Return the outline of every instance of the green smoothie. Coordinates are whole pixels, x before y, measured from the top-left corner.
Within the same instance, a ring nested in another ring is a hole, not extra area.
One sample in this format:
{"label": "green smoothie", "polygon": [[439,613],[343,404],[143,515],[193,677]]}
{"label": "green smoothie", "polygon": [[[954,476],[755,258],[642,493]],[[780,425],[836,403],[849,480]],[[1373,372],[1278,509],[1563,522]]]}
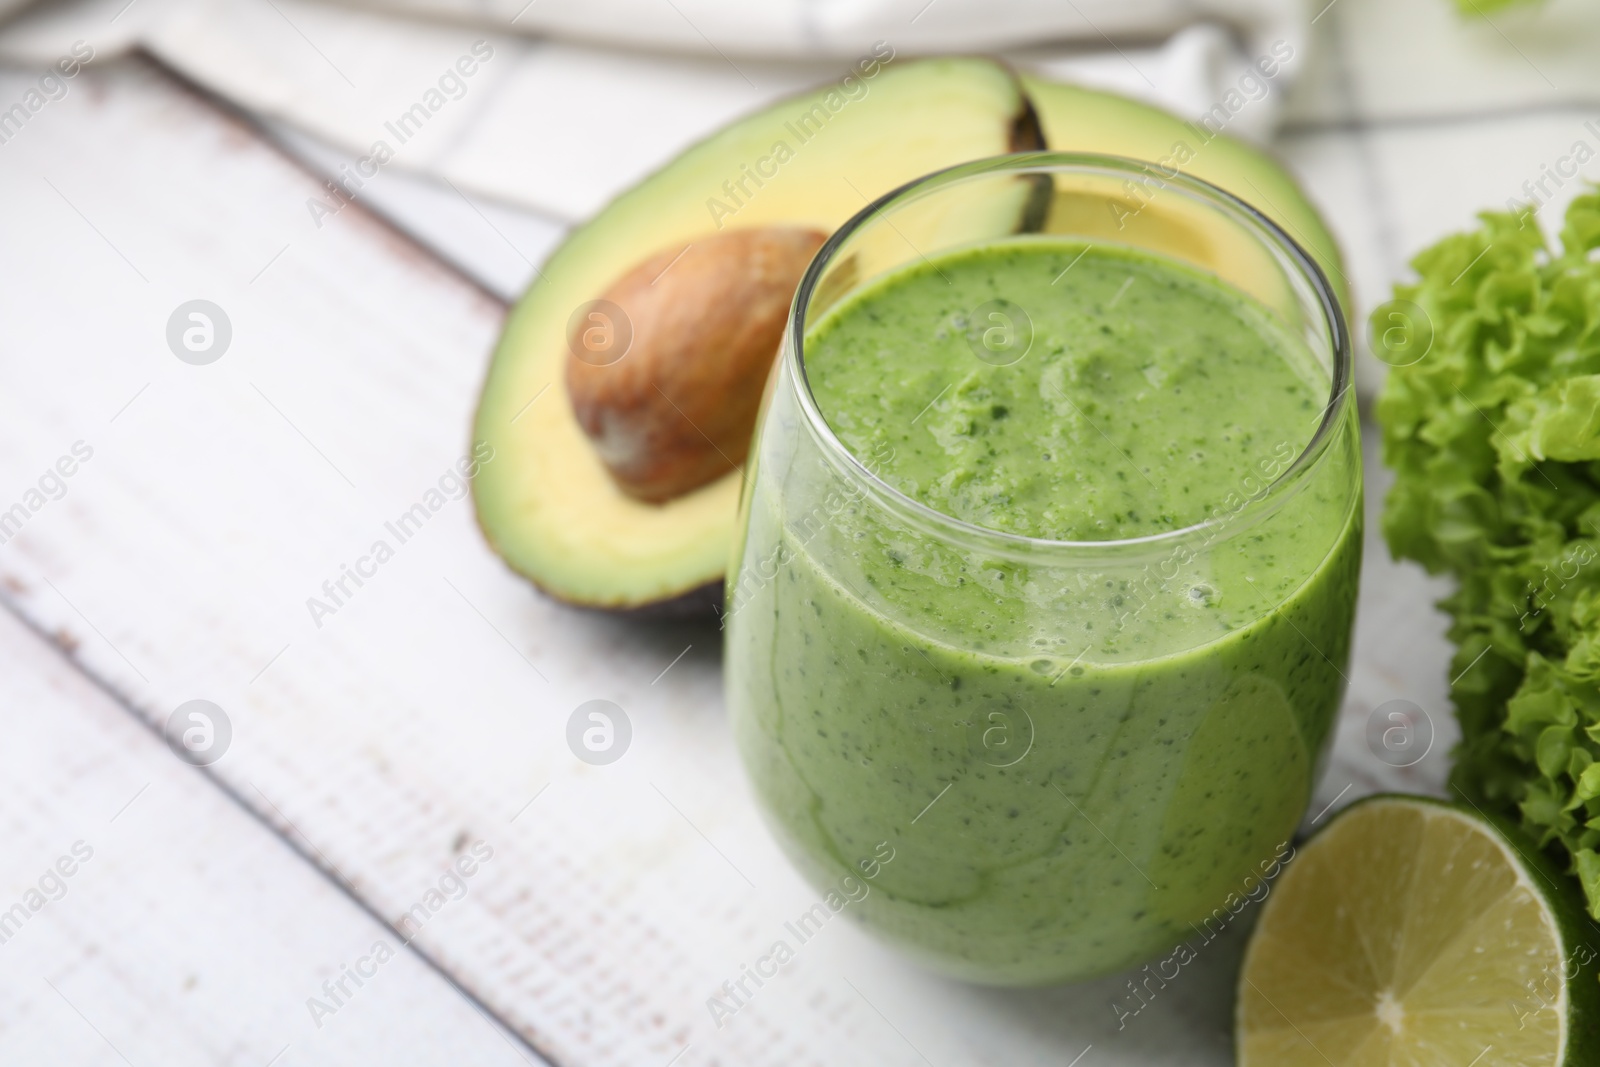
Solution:
{"label": "green smoothie", "polygon": [[[767,815],[791,855],[817,885],[835,882],[886,841],[896,850],[854,913],[939,969],[974,980],[1020,985],[1092,977],[1213,934],[1301,820],[1342,693],[1360,554],[1359,461],[1353,412],[1342,407],[1325,450],[1280,492],[1264,493],[1312,441],[1329,399],[1328,373],[1265,306],[1209,276],[1146,252],[1030,237],[934,257],[860,287],[812,323],[804,342],[805,383],[786,370],[767,414],[748,494],[749,527],[728,592],[728,691],[736,736]],[[805,385],[842,447],[907,502],[848,469],[808,422],[798,398]],[[960,522],[943,527],[908,501]]]}

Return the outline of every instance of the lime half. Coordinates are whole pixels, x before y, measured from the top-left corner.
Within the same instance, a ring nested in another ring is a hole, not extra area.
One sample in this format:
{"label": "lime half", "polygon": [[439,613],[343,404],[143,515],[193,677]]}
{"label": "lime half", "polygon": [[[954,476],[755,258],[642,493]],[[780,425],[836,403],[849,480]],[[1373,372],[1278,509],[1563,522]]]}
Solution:
{"label": "lime half", "polygon": [[1472,811],[1418,797],[1378,796],[1353,805],[1304,845],[1271,889],[1244,960],[1239,985],[1236,1025],[1239,1067],[1545,1067],[1600,1063],[1596,1008],[1600,1005],[1600,930],[1580,911],[1570,879],[1494,823]]}

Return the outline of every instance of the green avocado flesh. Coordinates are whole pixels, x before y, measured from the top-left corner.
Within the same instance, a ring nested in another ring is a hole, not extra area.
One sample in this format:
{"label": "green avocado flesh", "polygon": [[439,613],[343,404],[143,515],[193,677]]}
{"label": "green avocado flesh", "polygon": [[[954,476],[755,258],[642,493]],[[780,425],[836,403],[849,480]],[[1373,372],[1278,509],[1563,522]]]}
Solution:
{"label": "green avocado flesh", "polygon": [[[564,240],[511,311],[488,372],[474,426],[474,442],[488,442],[502,460],[486,467],[473,486],[478,520],[489,542],[510,567],[553,596],[578,605],[621,610],[705,610],[715,603],[735,533],[740,475],[735,472],[663,504],[642,503],[619,491],[576,422],[563,380],[569,318],[636,264],[660,251],[724,229],[785,225],[833,231],[876,197],[925,174],[966,161],[1039,146],[1039,128],[1054,130],[1052,147],[1159,158],[1188,126],[1162,111],[1116,97],[1018,77],[998,62],[973,57],[873,63],[848,96],[835,84],[768,107],[735,123],[690,149],[617,199]],[[1287,175],[1265,156],[1219,137],[1198,156],[1192,173],[1218,181],[1248,201],[1255,195],[1249,182],[1268,192],[1297,229],[1338,262],[1325,230]],[[1236,252],[1226,241],[1158,205],[1139,212],[1125,242],[1169,242],[1175,226],[1225,264]],[[1070,198],[1058,194],[1045,223],[1084,232]],[[1227,162],[1233,185],[1206,169]],[[1019,203],[1017,226],[1039,212]]]}

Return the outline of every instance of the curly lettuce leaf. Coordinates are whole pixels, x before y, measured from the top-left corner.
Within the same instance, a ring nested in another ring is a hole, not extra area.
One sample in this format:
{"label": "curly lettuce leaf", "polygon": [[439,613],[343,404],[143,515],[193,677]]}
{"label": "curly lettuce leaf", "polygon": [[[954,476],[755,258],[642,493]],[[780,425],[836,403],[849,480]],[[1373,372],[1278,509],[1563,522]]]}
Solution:
{"label": "curly lettuce leaf", "polygon": [[1377,404],[1385,460],[1397,473],[1381,526],[1392,553],[1456,578],[1456,591],[1440,603],[1452,616],[1452,696],[1463,731],[1451,785],[1475,803],[1519,821],[1534,838],[1566,861],[1600,919],[1600,256],[1600,194],[1589,192],[1570,205],[1557,247],[1550,247],[1529,214],[1485,213],[1477,230],[1448,237],[1415,257],[1416,284],[1396,286],[1395,298],[1423,309],[1433,344],[1415,364],[1393,367]]}

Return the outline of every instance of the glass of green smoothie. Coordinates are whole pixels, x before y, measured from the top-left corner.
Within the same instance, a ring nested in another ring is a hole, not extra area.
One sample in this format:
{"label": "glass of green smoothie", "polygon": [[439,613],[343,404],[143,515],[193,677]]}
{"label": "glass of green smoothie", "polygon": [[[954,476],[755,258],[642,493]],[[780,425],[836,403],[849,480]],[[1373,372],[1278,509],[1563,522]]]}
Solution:
{"label": "glass of green smoothie", "polygon": [[735,737],[767,819],[788,854],[821,894],[851,876],[869,889],[849,910],[883,937],[944,973],[987,984],[1046,984],[1098,976],[1214,935],[1283,855],[1306,809],[1344,689],[1361,547],[1361,467],[1347,333],[1331,286],[1311,258],[1263,214],[1223,191],[1178,173],[1111,157],[1033,153],[964,165],[917,181],[868,206],[824,245],[800,285],[744,481],[745,526],[726,589],[726,686]]}

